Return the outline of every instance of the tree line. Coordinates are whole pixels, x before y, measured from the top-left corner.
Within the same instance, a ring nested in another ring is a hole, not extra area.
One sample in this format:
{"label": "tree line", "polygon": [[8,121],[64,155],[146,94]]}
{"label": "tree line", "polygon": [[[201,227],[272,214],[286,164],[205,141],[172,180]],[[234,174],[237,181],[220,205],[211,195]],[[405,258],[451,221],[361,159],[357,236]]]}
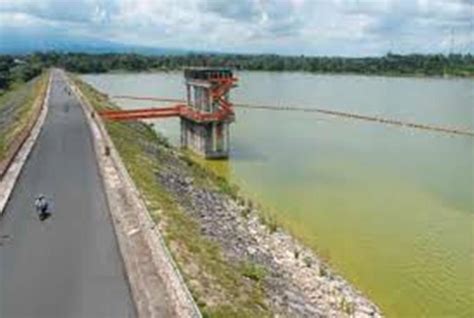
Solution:
{"label": "tree line", "polygon": [[135,54],[98,54],[46,52],[20,56],[0,56],[0,88],[5,87],[16,80],[26,80],[37,75],[43,68],[52,67],[60,67],[72,72],[81,73],[101,73],[113,71],[152,71],[159,70],[170,71],[192,66],[199,67],[226,67],[238,70],[267,71],[297,71],[319,73],[345,73],[383,75],[444,76],[474,76],[474,56],[470,54],[452,54],[448,55],[438,54],[423,55],[419,54],[402,55],[389,53],[381,57],[362,57],[358,58],[334,57],[286,56],[268,54],[264,55],[222,54],[201,54],[193,53],[182,55],[160,55],[154,56]]}
{"label": "tree line", "polygon": [[9,88],[16,83],[26,82],[40,74],[44,68],[43,64],[34,62],[30,57],[23,59],[14,56],[6,55],[0,55],[0,94]]}

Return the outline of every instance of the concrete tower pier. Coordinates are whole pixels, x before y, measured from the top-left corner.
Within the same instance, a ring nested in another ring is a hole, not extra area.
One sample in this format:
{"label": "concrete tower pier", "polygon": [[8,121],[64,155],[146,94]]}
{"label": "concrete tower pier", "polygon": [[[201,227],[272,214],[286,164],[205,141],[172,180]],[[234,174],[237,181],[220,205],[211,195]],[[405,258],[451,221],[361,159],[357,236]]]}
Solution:
{"label": "concrete tower pier", "polygon": [[185,69],[185,76],[187,99],[187,104],[181,115],[181,143],[182,147],[188,148],[206,158],[227,158],[229,155],[229,124],[234,121],[235,117],[232,106],[229,101],[229,92],[231,88],[235,87],[236,80],[233,76],[232,71],[227,69],[201,68]]}

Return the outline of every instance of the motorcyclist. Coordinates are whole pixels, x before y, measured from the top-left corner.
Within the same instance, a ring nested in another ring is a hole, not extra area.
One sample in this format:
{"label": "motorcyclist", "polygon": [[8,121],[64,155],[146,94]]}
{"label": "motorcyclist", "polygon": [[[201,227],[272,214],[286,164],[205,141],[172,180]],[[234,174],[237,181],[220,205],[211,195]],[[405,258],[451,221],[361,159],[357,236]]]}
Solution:
{"label": "motorcyclist", "polygon": [[49,204],[47,199],[45,195],[41,194],[36,197],[35,202],[34,204],[40,220],[42,221],[49,217],[51,215],[48,210],[49,208]]}

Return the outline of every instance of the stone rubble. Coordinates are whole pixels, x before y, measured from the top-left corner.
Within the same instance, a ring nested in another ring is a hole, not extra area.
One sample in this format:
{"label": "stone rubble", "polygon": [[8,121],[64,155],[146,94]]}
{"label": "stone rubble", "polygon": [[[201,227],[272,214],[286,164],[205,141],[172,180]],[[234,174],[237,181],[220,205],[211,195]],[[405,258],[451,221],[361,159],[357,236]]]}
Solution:
{"label": "stone rubble", "polygon": [[291,317],[355,317],[359,318],[382,317],[380,309],[341,277],[333,272],[309,249],[297,241],[290,235],[279,228],[273,231],[261,222],[260,213],[250,204],[240,203],[218,190],[196,185],[185,163],[176,152],[155,174],[157,179],[183,208],[189,214],[198,222],[204,235],[220,244],[225,256],[232,261],[250,261],[265,268],[264,288],[270,305],[278,314]]}

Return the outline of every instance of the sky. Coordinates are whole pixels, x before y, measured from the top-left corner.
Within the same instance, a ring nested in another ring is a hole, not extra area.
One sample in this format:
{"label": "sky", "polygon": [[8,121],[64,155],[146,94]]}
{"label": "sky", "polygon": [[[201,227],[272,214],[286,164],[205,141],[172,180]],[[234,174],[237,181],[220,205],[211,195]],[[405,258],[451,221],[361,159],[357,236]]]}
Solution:
{"label": "sky", "polygon": [[390,51],[396,53],[474,53],[473,37],[474,9],[474,0],[0,0],[0,34],[26,34],[36,37],[61,38],[71,40],[86,37],[131,45],[218,52],[251,53],[269,53],[299,55],[373,56],[385,54]]}

